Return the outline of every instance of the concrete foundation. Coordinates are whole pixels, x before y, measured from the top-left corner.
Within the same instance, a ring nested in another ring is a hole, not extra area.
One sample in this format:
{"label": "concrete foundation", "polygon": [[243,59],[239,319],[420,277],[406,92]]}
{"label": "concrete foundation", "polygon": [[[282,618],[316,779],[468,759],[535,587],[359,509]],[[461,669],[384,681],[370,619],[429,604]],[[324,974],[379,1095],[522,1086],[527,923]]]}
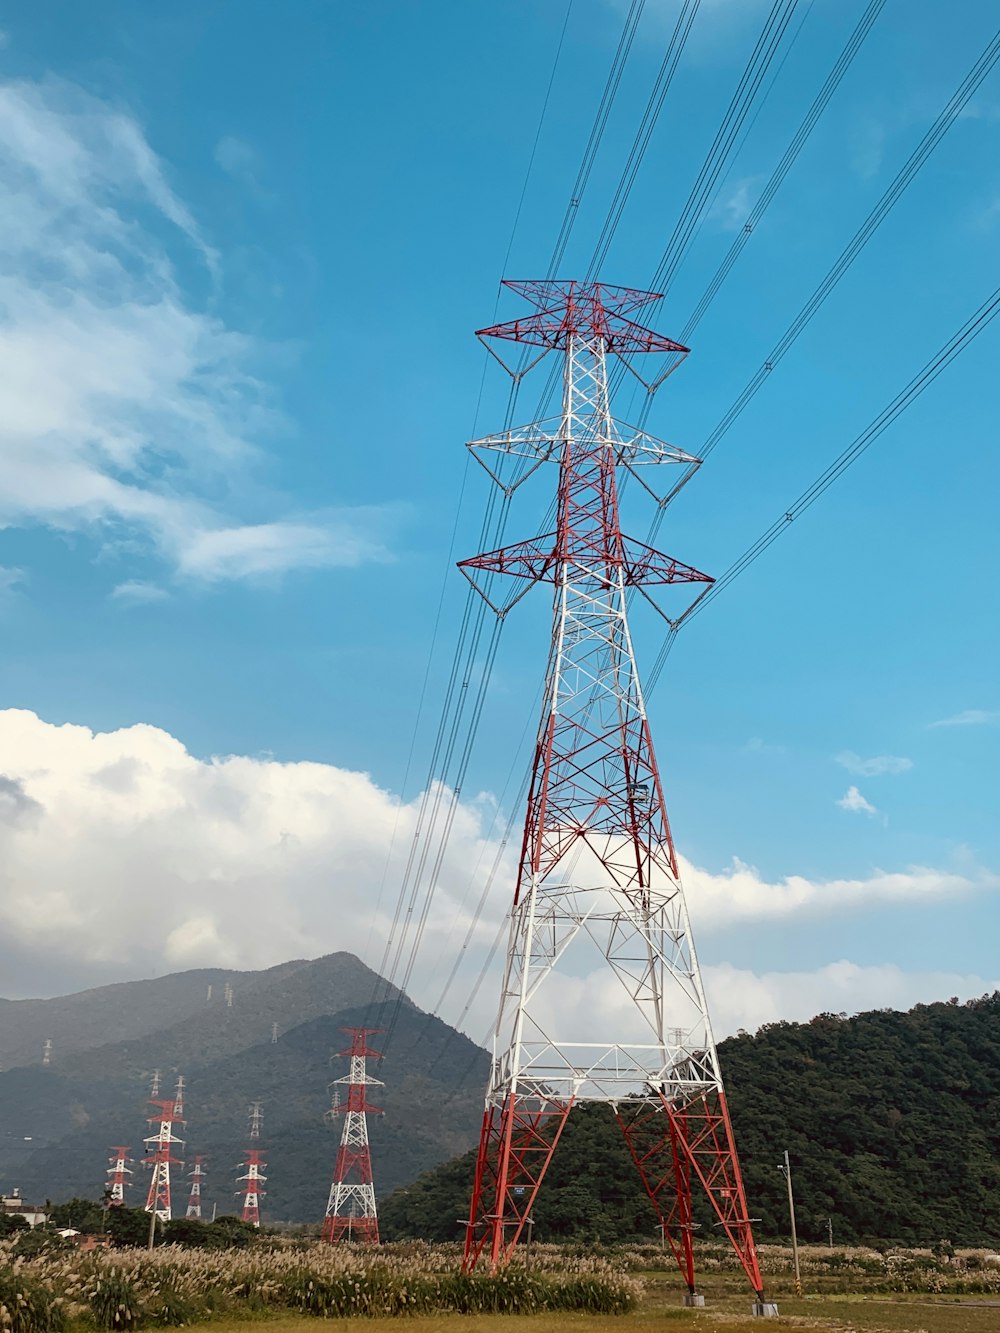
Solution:
{"label": "concrete foundation", "polygon": [[705,1299],[703,1295],[696,1293],[686,1293],[683,1298],[683,1303],[684,1307],[701,1308],[705,1306]]}
{"label": "concrete foundation", "polygon": [[751,1308],[751,1315],[759,1317],[778,1317],[778,1308],[776,1303],[756,1301]]}

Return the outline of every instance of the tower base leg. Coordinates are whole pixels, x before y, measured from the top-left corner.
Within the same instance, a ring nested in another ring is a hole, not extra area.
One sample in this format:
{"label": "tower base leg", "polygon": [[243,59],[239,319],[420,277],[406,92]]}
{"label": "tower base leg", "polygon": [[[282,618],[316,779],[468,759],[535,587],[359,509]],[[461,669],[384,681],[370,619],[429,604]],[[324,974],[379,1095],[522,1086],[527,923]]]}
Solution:
{"label": "tower base leg", "polygon": [[758,1317],[778,1317],[778,1308],[776,1303],[759,1300],[754,1302],[751,1308],[751,1315]]}

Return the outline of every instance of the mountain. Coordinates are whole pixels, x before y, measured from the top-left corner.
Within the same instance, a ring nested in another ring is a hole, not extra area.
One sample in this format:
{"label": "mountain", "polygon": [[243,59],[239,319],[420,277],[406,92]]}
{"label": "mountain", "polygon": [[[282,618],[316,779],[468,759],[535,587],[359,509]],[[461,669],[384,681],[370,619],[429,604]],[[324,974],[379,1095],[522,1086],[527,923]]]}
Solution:
{"label": "mountain", "polygon": [[[824,1014],[807,1023],[776,1023],[722,1042],[719,1051],[750,1204],[760,1239],[787,1237],[788,1217],[784,1178],[776,1168],[787,1148],[792,1164],[800,1239],[825,1242],[829,1218],[838,1243],[880,1241],[924,1246],[946,1238],[956,1245],[1000,1245],[1000,992],[960,1006],[957,1001],[918,1006],[906,1013],[883,1010],[853,1016]],[[581,1108],[570,1116],[533,1213],[537,1239],[652,1239],[655,1222],[616,1124],[603,1106]],[[381,1216],[385,1236],[456,1239],[455,1219],[467,1212],[474,1154],[439,1166],[383,1202]],[[704,1235],[714,1234],[708,1208],[698,1199],[696,1217]]]}
{"label": "mountain", "polygon": [[[476,1141],[488,1063],[487,1054],[441,1021],[424,1013],[350,954],[340,953],[252,973],[200,971],[92,991],[54,1001],[10,1002],[47,1006],[31,1022],[46,1022],[54,1045],[50,1066],[40,1064],[41,1045],[30,1047],[33,1061],[0,1072],[0,1182],[33,1199],[100,1198],[110,1145],[130,1142],[133,1157],[141,1159],[150,1071],[159,1068],[164,1092],[170,1095],[179,1072],[185,1077],[186,1155],[207,1154],[208,1178],[202,1197],[221,1212],[234,1211],[235,1169],[246,1146],[247,1109],[253,1100],[264,1103],[263,1147],[269,1162],[265,1220],[320,1220],[325,1208],[340,1127],[323,1119],[330,1102],[328,1083],[346,1073],[346,1062],[334,1055],[349,1044],[340,1027],[362,1025],[387,1028],[383,1060],[370,1070],[387,1085],[371,1097],[386,1113],[371,1122],[373,1164],[378,1191],[390,1191]],[[186,1201],[186,1181],[175,1173],[174,1210]],[[145,1172],[136,1164],[132,1202],[145,1192]],[[97,1045],[94,1031],[101,1020],[110,1039]],[[158,1004],[164,1022],[156,1029],[150,1011]],[[117,1002],[134,1005],[135,1015],[121,1015]],[[226,1003],[225,985],[232,987],[232,1005]]]}

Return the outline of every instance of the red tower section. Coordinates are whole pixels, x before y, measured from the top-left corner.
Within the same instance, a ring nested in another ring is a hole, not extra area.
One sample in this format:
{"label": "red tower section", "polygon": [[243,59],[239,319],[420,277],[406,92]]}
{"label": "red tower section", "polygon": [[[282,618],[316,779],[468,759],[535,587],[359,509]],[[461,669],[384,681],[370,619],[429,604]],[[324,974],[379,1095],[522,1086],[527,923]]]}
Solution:
{"label": "red tower section", "polygon": [[[486,1103],[465,1247],[465,1268],[506,1263],[525,1228],[571,1108],[596,1101],[612,1108],[688,1287],[687,1304],[698,1304],[692,1242],[692,1187],[702,1190],[756,1292],[755,1314],[768,1314],[728,1109],[629,628],[627,600],[633,588],[652,601],[650,590],[676,584],[711,586],[711,577],[622,534],[619,515],[619,471],[637,476],[650,491],[644,464],[697,464],[697,460],[610,415],[607,357],[659,353],[673,369],[688,349],[636,323],[630,315],[660,298],[655,294],[598,283],[507,282],[534,305],[533,314],[479,331],[479,337],[525,343],[562,355],[561,415],[471,442],[470,449],[507,493],[545,461],[558,466],[555,531],[462,561],[460,568],[501,616],[523,593],[499,600],[492,586],[498,575],[554,586],[553,620],[543,705],[534,755]],[[595,998],[567,1006],[565,995],[578,992]],[[500,479],[504,467],[516,471],[513,486]]]}
{"label": "red tower section", "polygon": [[358,1028],[343,1028],[352,1038],[350,1048],[338,1054],[350,1060],[350,1073],[335,1083],[347,1086],[347,1102],[334,1102],[330,1116],[343,1116],[343,1129],[322,1231],[323,1239],[330,1242],[352,1241],[379,1244],[379,1234],[367,1122],[367,1114],[382,1114],[381,1109],[367,1101],[367,1089],[372,1086],[384,1086],[380,1081],[367,1074],[367,1059],[381,1058],[381,1053],[368,1045],[368,1038],[382,1029]]}
{"label": "red tower section", "polygon": [[108,1208],[124,1206],[126,1199],[126,1191],[131,1183],[130,1178],[133,1173],[131,1169],[132,1160],[129,1156],[129,1146],[117,1146],[112,1148],[107,1171],[108,1182],[107,1191],[107,1204]]}
{"label": "red tower section", "polygon": [[147,1118],[149,1124],[156,1127],[156,1133],[144,1139],[148,1154],[144,1163],[152,1171],[145,1208],[146,1212],[155,1212],[160,1221],[169,1221],[171,1217],[171,1166],[183,1166],[183,1160],[173,1155],[174,1147],[184,1142],[172,1132],[175,1125],[184,1123],[182,1117],[177,1111],[177,1099],[151,1099],[151,1104],[156,1113]]}
{"label": "red tower section", "polygon": [[237,1184],[242,1184],[243,1188],[237,1192],[243,1196],[241,1219],[255,1227],[260,1227],[260,1201],[267,1193],[262,1187],[268,1178],[263,1172],[267,1165],[263,1149],[258,1146],[261,1134],[262,1118],[262,1107],[260,1102],[256,1102],[251,1105],[249,1115],[249,1135],[250,1143],[244,1163],[244,1174],[237,1178]]}

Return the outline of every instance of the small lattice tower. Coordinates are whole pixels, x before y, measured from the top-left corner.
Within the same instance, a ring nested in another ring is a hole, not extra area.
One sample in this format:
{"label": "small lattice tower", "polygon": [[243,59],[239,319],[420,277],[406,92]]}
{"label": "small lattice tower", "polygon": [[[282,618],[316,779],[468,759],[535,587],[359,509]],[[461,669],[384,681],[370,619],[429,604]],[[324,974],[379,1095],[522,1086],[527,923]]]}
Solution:
{"label": "small lattice tower", "polygon": [[368,1134],[367,1115],[383,1113],[366,1099],[368,1087],[385,1085],[367,1073],[367,1060],[381,1058],[381,1053],[368,1046],[368,1037],[383,1030],[372,1028],[343,1028],[351,1038],[350,1048],[337,1054],[350,1060],[350,1074],[333,1082],[347,1087],[347,1101],[342,1103],[335,1097],[331,1105],[330,1118],[343,1117],[343,1128],[321,1238],[332,1243],[355,1241],[371,1244],[379,1244],[378,1221]]}
{"label": "small lattice tower", "polygon": [[267,1164],[263,1150],[259,1145],[263,1117],[261,1102],[254,1102],[249,1109],[249,1126],[248,1135],[250,1142],[243,1164],[244,1174],[237,1178],[237,1184],[244,1187],[236,1192],[244,1197],[240,1219],[256,1227],[260,1226],[260,1200],[267,1193],[261,1188],[267,1178],[263,1171]]}
{"label": "small lattice tower", "polygon": [[[554,586],[553,620],[542,711],[535,747],[482,1130],[466,1237],[464,1267],[505,1265],[524,1232],[567,1117],[577,1105],[603,1102],[615,1115],[659,1222],[687,1283],[686,1304],[702,1304],[694,1283],[692,1188],[702,1190],[756,1293],[755,1314],[768,1314],[738,1158],[628,622],[628,601],[635,592],[654,604],[670,585],[711,586],[712,578],[623,534],[619,514],[620,473],[627,472],[658,500],[652,465],[672,462],[692,471],[699,461],[610,415],[607,358],[618,355],[623,375],[646,353],[663,356],[662,371],[646,385],[650,389],[684,358],[688,349],[633,321],[633,314],[660,298],[656,294],[591,282],[506,282],[535,308],[522,318],[478,331],[486,345],[504,339],[561,355],[562,399],[560,415],[471,442],[470,449],[508,496],[546,461],[557,465],[555,531],[465,560],[459,567],[501,617],[536,582]],[[587,999],[573,1007],[565,999],[585,978]],[[502,599],[493,588],[502,575],[515,591]],[[683,610],[660,612],[673,624]]]}
{"label": "small lattice tower", "polygon": [[191,1182],[189,1197],[185,1216],[189,1218],[200,1219],[202,1215],[201,1204],[202,1186],[206,1176],[205,1163],[207,1159],[205,1155],[196,1155],[193,1159],[193,1168],[188,1174]]}
{"label": "small lattice tower", "polygon": [[156,1132],[144,1139],[147,1151],[144,1165],[151,1170],[151,1175],[145,1211],[154,1212],[161,1221],[169,1221],[172,1215],[171,1204],[171,1166],[183,1166],[183,1160],[175,1156],[173,1151],[176,1146],[184,1143],[173,1131],[175,1125],[184,1125],[183,1116],[177,1114],[177,1101],[172,1099],[151,1099],[150,1104],[155,1112],[147,1118],[149,1125],[156,1127]]}
{"label": "small lattice tower", "polygon": [[126,1192],[131,1183],[130,1178],[133,1173],[131,1169],[132,1160],[129,1156],[129,1146],[117,1146],[112,1148],[106,1173],[108,1180],[106,1199],[108,1208],[125,1206]]}

